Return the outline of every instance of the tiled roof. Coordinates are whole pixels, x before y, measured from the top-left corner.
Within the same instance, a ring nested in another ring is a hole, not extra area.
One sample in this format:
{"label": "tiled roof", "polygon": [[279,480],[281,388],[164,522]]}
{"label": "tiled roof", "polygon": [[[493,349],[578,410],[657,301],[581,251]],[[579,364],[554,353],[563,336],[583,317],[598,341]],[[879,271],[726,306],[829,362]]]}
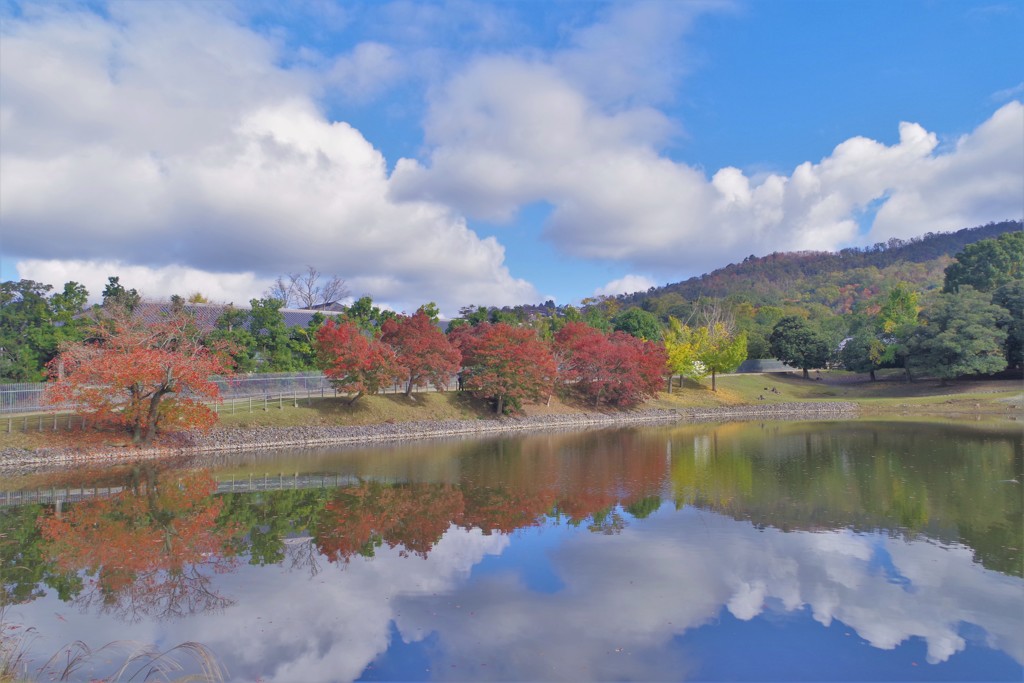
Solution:
{"label": "tiled roof", "polygon": [[[183,310],[193,316],[200,330],[209,331],[216,327],[216,322],[232,305],[204,303],[184,303]],[[148,323],[155,323],[170,314],[172,310],[172,304],[168,302],[143,301],[136,305],[133,313]],[[327,310],[322,311],[299,309],[279,309],[284,318],[286,327],[306,327],[315,315],[320,314],[330,318],[334,312]],[[235,310],[246,311],[250,310],[249,306],[233,306]]]}

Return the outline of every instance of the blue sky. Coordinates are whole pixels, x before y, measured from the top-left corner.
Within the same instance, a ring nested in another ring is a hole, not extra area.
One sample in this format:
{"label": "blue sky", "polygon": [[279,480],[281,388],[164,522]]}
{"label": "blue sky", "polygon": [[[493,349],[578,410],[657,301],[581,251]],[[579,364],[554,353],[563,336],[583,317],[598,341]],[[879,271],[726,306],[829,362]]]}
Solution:
{"label": "blue sky", "polygon": [[0,3],[0,276],[60,284],[74,278],[98,295],[108,274],[154,298],[200,291],[215,300],[242,302],[261,295],[275,276],[313,266],[346,279],[352,291],[403,310],[434,299],[449,316],[466,304],[560,303],[679,281],[754,254],[796,249],[834,249],[1024,216],[1024,78],[1019,49],[1024,9],[1013,2],[494,2],[323,2]]}

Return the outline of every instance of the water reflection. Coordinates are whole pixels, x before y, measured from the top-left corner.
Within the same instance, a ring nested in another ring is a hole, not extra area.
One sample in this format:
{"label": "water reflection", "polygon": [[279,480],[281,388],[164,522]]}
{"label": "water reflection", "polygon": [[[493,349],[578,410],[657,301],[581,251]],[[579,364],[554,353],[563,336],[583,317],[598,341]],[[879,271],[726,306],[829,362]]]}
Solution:
{"label": "water reflection", "polygon": [[155,469],[141,467],[132,472],[123,491],[108,498],[86,501],[38,518],[42,549],[41,556],[52,562],[57,574],[72,575],[78,579],[70,600],[83,610],[92,607],[134,623],[144,617],[171,618],[227,607],[234,603],[211,587],[213,574],[228,571],[233,563],[234,549],[231,542],[235,524],[218,524],[222,502],[212,497],[216,484],[209,473],[190,473],[168,481],[159,481]]}
{"label": "water reflection", "polygon": [[[1024,581],[1020,580],[1021,496],[1021,440],[1019,432],[960,432],[939,426],[765,424],[662,428],[445,443],[417,470],[401,449],[317,456],[317,471],[355,477],[357,483],[339,487],[215,495],[210,474],[160,475],[158,486],[143,480],[128,494],[47,514],[35,528],[30,507],[0,512],[2,550],[0,572],[6,597],[29,623],[46,625],[34,647],[41,653],[88,633],[98,643],[129,637],[157,642],[199,641],[213,648],[240,680],[462,679],[566,680],[605,679],[834,678],[834,661],[850,661],[852,677],[907,679],[917,663],[944,678],[1019,680],[1024,656]],[[737,656],[708,653],[778,641],[786,644],[745,674],[733,669]],[[12,572],[23,561],[46,570]],[[245,476],[245,463],[233,465],[231,476]],[[68,613],[61,600],[84,608]]]}

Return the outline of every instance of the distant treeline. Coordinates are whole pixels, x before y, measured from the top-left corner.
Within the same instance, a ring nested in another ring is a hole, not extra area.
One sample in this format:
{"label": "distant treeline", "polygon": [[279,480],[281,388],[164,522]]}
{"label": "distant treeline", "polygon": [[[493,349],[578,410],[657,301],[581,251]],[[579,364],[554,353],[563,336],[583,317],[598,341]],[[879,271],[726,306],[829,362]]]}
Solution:
{"label": "distant treeline", "polygon": [[[802,251],[796,252],[775,252],[764,257],[749,256],[742,261],[681,282],[617,297],[625,305],[639,305],[648,299],[674,293],[691,300],[703,297],[725,298],[754,292],[771,293],[783,299],[800,299],[800,282],[814,280],[844,281],[838,274],[869,268],[881,270],[904,264],[920,264],[952,257],[969,244],[1023,229],[1021,221],[1005,221],[946,233],[931,233],[905,240],[895,238],[863,248],[848,248],[835,252]],[[942,272],[939,268],[938,275],[930,285],[941,286]]]}

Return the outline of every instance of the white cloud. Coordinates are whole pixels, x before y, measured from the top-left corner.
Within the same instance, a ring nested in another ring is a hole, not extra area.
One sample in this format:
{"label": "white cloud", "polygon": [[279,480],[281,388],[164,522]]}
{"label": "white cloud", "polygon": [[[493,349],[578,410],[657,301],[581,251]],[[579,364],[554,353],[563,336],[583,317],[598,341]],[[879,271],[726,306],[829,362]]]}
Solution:
{"label": "white cloud", "polygon": [[1004,102],[1015,98],[1023,94],[1024,94],[1024,81],[1023,81],[1014,86],[1000,90],[992,94],[990,97],[994,102]]}
{"label": "white cloud", "polygon": [[[276,45],[217,13],[219,5],[170,5],[162,2],[115,5],[109,20],[87,12],[42,11],[32,18],[4,20],[0,74],[4,84],[1,101],[0,210],[6,256],[20,260],[26,269],[81,270],[81,262],[117,262],[126,267],[143,267],[138,284],[123,276],[124,285],[167,291],[192,289],[187,283],[166,282],[177,271],[204,282],[232,281],[224,295],[237,298],[237,288],[247,277],[255,284],[310,263],[346,278],[353,290],[410,310],[432,298],[450,313],[469,300],[484,300],[501,306],[538,298],[530,283],[512,277],[504,263],[504,248],[493,238],[481,239],[448,207],[424,200],[397,204],[388,198],[389,180],[383,156],[351,125],[327,120],[310,98],[318,86],[310,72],[276,66]],[[390,68],[388,48],[361,45],[352,55],[355,61],[333,75],[359,93],[371,86],[352,70],[371,63],[380,72]]]}
{"label": "white cloud", "polygon": [[649,2],[612,4],[595,23],[579,28],[568,37],[569,47],[552,55],[552,63],[574,83],[579,85],[590,97],[601,103],[614,105],[665,102],[675,98],[679,81],[689,72],[691,59],[686,57],[681,40],[692,28],[694,21],[700,14],[728,9],[732,3],[710,0],[706,2],[669,3]]}
{"label": "white cloud", "polygon": [[639,275],[630,274],[621,278],[613,280],[595,290],[594,294],[598,296],[607,295],[614,296],[614,295],[645,291],[655,286],[655,282],[647,277]]}
{"label": "white cloud", "polygon": [[357,101],[366,101],[386,90],[402,77],[406,67],[401,58],[391,46],[377,42],[364,42],[357,45],[349,54],[341,55],[335,59],[327,76],[328,83],[340,89],[345,96]]}
{"label": "white cloud", "polygon": [[[401,556],[398,548],[379,547],[373,560],[355,556],[343,571],[310,548],[321,573],[242,565],[236,572],[215,577],[215,589],[237,601],[230,609],[193,619],[124,624],[110,614],[77,613],[52,596],[17,607],[19,620],[43,627],[33,649],[49,654],[86,633],[91,644],[130,639],[171,644],[195,639],[211,648],[236,678],[288,681],[353,680],[391,646],[392,627],[405,644],[433,637],[429,666],[451,678],[478,680],[503,670],[522,680],[574,680],[600,678],[670,680],[698,664],[677,643],[693,630],[718,621],[725,609],[742,621],[783,611],[798,620],[803,609],[825,627],[838,620],[876,649],[891,650],[914,638],[925,642],[929,664],[944,662],[968,645],[960,632],[984,633],[984,645],[1024,663],[1024,636],[1021,632],[1022,579],[981,567],[968,547],[841,530],[791,531],[763,528],[713,512],[686,508],[660,512],[611,536],[578,530],[547,542],[530,566],[523,565],[521,550],[535,546],[552,528],[528,529],[506,536],[451,526],[425,559]],[[562,585],[554,592],[537,591],[526,579],[535,571],[548,571]],[[486,557],[504,554],[519,543],[520,551],[480,572],[473,571]],[[885,555],[891,570],[879,571],[878,554]],[[830,636],[810,631],[810,642]]]}
{"label": "white cloud", "polygon": [[91,303],[99,303],[108,277],[118,276],[122,285],[138,290],[143,298],[165,300],[175,294],[183,296],[198,292],[213,302],[247,305],[250,299],[259,297],[272,283],[272,279],[258,278],[253,272],[233,273],[214,273],[176,265],[154,268],[110,260],[49,260],[31,259],[16,263],[19,278],[48,283],[63,283],[73,281],[83,284],[89,292]]}
{"label": "white cloud", "polygon": [[[900,123],[898,143],[890,145],[858,136],[842,142],[823,160],[801,164],[788,175],[751,176],[736,168],[722,168],[709,178],[702,171],[664,156],[659,150],[674,126],[663,114],[623,91],[613,105],[591,85],[590,71],[576,68],[573,50],[545,58],[487,57],[477,60],[435,92],[425,124],[430,149],[427,161],[400,159],[391,181],[397,197],[445,202],[473,216],[499,221],[512,219],[519,208],[537,201],[554,205],[544,235],[563,252],[580,258],[624,262],[661,273],[693,272],[748,255],[783,250],[824,249],[969,226],[1024,215],[1024,111],[1018,101],[1007,104],[948,151],[940,146],[938,136],[915,123]],[[630,19],[617,16],[587,39],[606,44],[619,28],[629,33]],[[869,235],[862,235],[861,215],[878,207]]]}

